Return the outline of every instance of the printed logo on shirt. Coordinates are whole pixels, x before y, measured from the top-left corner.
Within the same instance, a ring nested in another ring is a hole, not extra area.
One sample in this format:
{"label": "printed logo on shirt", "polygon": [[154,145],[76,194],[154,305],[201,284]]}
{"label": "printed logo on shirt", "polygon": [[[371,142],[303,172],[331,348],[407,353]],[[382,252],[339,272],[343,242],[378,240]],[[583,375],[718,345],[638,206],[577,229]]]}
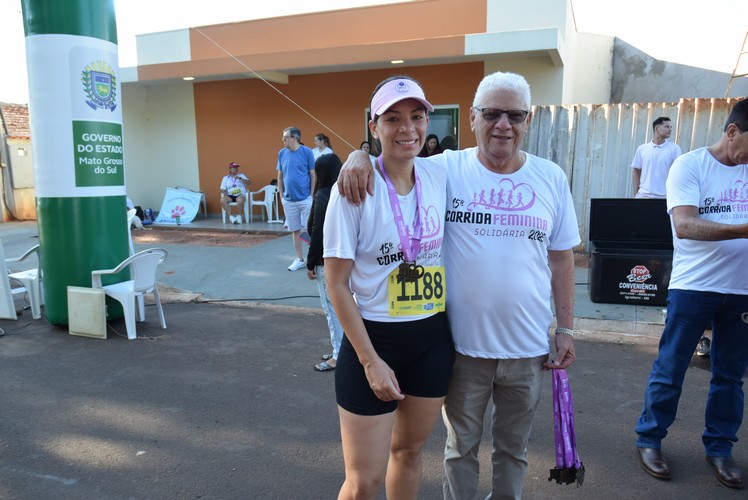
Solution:
{"label": "printed logo on shirt", "polygon": [[499,189],[492,187],[487,194],[485,189],[473,195],[473,201],[467,205],[467,209],[471,211],[484,208],[510,212],[525,211],[532,207],[535,203],[536,197],[534,190],[528,184],[522,183],[515,185],[511,179],[502,179],[499,184]]}
{"label": "printed logo on shirt", "polygon": [[706,197],[702,202],[698,209],[700,215],[721,214],[717,219],[743,219],[748,218],[748,184],[744,181],[735,181],[733,188],[727,188],[720,192],[719,196],[711,197]]}
{"label": "printed logo on shirt", "polygon": [[445,221],[451,223],[476,225],[475,236],[511,238],[525,238],[543,243],[546,239],[549,226],[548,219],[525,213],[532,208],[536,201],[536,194],[532,187],[525,183],[515,184],[511,179],[505,178],[496,186],[473,193],[473,200],[463,200],[455,197],[451,202],[451,209],[447,210]]}
{"label": "printed logo on shirt", "polygon": [[[441,221],[438,210],[432,205],[425,207],[419,207],[422,232],[419,252],[417,260],[429,259],[439,257],[443,238],[437,236],[441,233]],[[398,262],[403,261],[404,257],[402,250],[401,243],[389,241],[382,244],[379,249],[381,256],[377,257],[377,261],[380,266],[386,266],[394,262]],[[410,225],[406,226],[407,235],[409,240],[415,230],[415,220]]]}

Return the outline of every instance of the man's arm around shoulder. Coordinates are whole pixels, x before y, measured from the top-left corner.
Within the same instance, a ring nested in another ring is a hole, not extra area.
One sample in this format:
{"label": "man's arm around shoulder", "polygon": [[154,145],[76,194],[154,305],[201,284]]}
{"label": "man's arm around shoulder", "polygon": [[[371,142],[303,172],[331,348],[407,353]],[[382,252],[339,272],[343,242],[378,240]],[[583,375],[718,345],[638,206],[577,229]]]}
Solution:
{"label": "man's arm around shoulder", "polygon": [[343,165],[338,180],[338,189],[341,196],[345,198],[354,205],[360,205],[365,198],[367,194],[374,195],[374,171],[368,154],[361,150],[356,150],[351,153]]}

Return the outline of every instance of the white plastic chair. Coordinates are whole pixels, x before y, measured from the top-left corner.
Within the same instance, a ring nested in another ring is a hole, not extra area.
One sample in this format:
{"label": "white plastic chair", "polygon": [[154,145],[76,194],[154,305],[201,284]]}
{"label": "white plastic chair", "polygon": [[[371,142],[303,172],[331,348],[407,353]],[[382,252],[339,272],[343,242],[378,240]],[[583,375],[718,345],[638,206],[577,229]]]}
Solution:
{"label": "white plastic chair", "polygon": [[[43,295],[41,289],[41,273],[39,267],[39,250],[40,246],[37,244],[18,257],[5,259],[3,250],[0,245],[0,258],[2,258],[4,268],[2,271],[7,277],[1,287],[5,302],[3,309],[4,315],[11,319],[17,319],[17,316],[12,295],[28,292],[29,301],[33,319],[41,319],[41,307],[43,304]],[[37,255],[37,264],[36,268],[17,272],[8,272],[6,265],[21,262],[33,254]],[[11,289],[10,284],[10,280],[15,280],[23,284],[22,288]]]}
{"label": "white plastic chair", "polygon": [[[129,247],[129,255],[131,256],[135,254],[133,241],[132,236],[132,220],[136,214],[137,211],[134,209],[130,209],[127,213],[127,228]],[[138,309],[138,313],[141,318],[144,318],[145,304],[144,295],[138,295],[136,299]]]}
{"label": "white plastic chair", "polygon": [[[248,200],[250,222],[253,222],[253,212],[252,207],[257,206],[261,206],[261,218],[263,213],[267,215],[268,223],[280,222],[278,215],[277,195],[278,191],[277,186],[272,185],[268,185],[257,191],[249,193],[249,202]],[[264,194],[261,200],[260,198],[260,194]]]}
{"label": "white plastic chair", "polygon": [[136,209],[131,209],[127,211],[127,230],[129,245],[130,255],[134,255],[134,247],[132,237],[132,221],[137,212]]}
{"label": "white plastic chair", "polygon": [[[144,316],[136,305],[136,298],[149,293],[153,293],[163,329],[167,329],[159,294],[156,279],[156,269],[166,258],[168,254],[166,250],[161,248],[150,248],[130,256],[113,269],[92,271],[92,288],[102,288],[106,294],[121,303],[123,308],[128,339],[136,339],[136,321],[144,321]],[[102,286],[101,276],[116,274],[124,270],[129,265],[132,279],[128,281]]]}
{"label": "white plastic chair", "polygon": [[[250,205],[249,200],[245,199],[244,208],[244,218],[243,222],[247,222],[251,214],[249,207]],[[227,215],[225,211],[222,206],[221,210],[222,214],[222,221],[224,224],[226,223]],[[228,202],[229,207],[238,206],[238,202]],[[223,199],[223,193],[221,193],[221,199]]]}

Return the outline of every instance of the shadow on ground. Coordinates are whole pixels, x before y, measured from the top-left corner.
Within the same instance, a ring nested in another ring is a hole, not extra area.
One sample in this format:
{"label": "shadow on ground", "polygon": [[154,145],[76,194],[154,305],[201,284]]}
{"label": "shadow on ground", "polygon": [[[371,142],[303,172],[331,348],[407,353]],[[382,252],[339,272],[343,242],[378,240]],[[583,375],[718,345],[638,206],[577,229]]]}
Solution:
{"label": "shadow on ground", "polygon": [[[312,367],[329,348],[324,317],[319,312],[286,307],[181,302],[164,305],[169,329],[161,330],[154,310],[147,307],[145,323],[138,323],[138,340],[127,341],[123,321],[113,321],[107,341],[69,336],[65,330],[23,317],[18,321],[0,321],[6,335],[0,338],[0,362],[3,368],[2,404],[3,414],[0,438],[0,498],[111,499],[217,498],[294,499],[333,499],[344,477],[332,374],[314,372]],[[653,342],[638,343],[579,340],[577,348],[579,361],[569,372],[575,399],[579,451],[588,471],[582,488],[548,483],[548,470],[555,465],[549,376],[536,420],[529,449],[530,468],[525,487],[525,499],[600,498],[744,498],[744,492],[730,490],[718,484],[704,461],[700,438],[709,372],[695,362],[689,370],[679,413],[665,448],[675,479],[663,483],[643,474],[634,457],[632,428],[641,408],[642,391],[657,347]],[[445,431],[440,421],[426,448],[421,499],[441,499],[441,460]],[[490,443],[484,438],[480,454],[482,462],[481,495],[489,491]],[[741,440],[734,452],[738,462],[748,466],[748,451]]]}

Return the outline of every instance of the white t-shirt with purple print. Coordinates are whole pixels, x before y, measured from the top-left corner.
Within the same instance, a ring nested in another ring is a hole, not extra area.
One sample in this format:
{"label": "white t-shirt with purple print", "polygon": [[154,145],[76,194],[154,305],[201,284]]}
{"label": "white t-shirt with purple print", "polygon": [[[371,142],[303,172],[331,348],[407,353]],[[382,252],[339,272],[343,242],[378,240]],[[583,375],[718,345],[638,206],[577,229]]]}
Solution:
{"label": "white t-shirt with purple print", "polygon": [[[324,258],[354,259],[350,281],[352,290],[362,318],[373,321],[388,322],[413,321],[431,316],[435,313],[404,317],[390,316],[388,304],[387,276],[403,262],[399,236],[396,227],[386,184],[381,175],[375,174],[375,195],[367,198],[360,206],[355,206],[339,196],[337,185],[332,188],[324,225]],[[422,168],[422,158],[416,158],[416,168],[421,185],[423,206],[419,207],[422,227],[421,247],[417,259],[417,264],[423,266],[443,266],[442,253],[446,199],[446,171],[441,165],[431,165],[427,168]],[[405,223],[413,230],[417,204],[415,187],[407,196],[398,196]],[[446,289],[449,290],[448,276]]]}
{"label": "white t-shirt with purple print", "polygon": [[447,310],[456,350],[471,357],[498,359],[531,358],[549,353],[548,329],[553,319],[551,307],[551,273],[548,265],[547,250],[569,250],[581,242],[567,177],[561,168],[553,162],[525,153],[526,161],[518,171],[509,175],[494,173],[481,164],[477,157],[477,147],[460,151],[449,151],[423,160],[444,164],[448,174],[446,223],[444,249],[447,285]]}
{"label": "white t-shirt with purple print", "polygon": [[[667,180],[667,207],[672,219],[672,208],[679,206],[698,206],[698,218],[730,225],[748,223],[748,164],[728,166],[717,161],[706,148],[700,148],[680,156],[674,163]],[[748,283],[745,272],[748,267],[748,239],[737,239],[718,241],[702,241],[678,238],[673,230],[674,251],[672,272],[669,288],[742,295],[748,295]]]}

